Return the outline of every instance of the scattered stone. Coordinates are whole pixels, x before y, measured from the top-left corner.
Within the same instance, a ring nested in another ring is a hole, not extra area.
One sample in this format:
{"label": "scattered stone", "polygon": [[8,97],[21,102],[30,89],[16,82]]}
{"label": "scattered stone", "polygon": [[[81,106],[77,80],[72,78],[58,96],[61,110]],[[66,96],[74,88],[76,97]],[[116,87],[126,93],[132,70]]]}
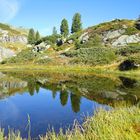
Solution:
{"label": "scattered stone", "polygon": [[71,39],[72,40],[68,40],[67,43],[69,44],[73,44],[74,41]]}

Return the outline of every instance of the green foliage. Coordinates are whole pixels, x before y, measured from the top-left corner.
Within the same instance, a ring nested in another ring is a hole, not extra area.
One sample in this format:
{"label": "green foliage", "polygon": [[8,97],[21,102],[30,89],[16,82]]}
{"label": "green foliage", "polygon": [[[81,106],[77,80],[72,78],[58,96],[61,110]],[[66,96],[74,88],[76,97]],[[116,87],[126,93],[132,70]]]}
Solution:
{"label": "green foliage", "polygon": [[40,42],[45,42],[51,45],[54,45],[56,43],[57,39],[61,37],[58,33],[57,35],[52,35],[41,38],[40,40],[36,42],[36,45],[42,43]]}
{"label": "green foliage", "polygon": [[63,19],[61,23],[60,30],[62,36],[67,37],[69,33],[68,21],[65,19]]}
{"label": "green foliage", "polygon": [[33,54],[32,49],[24,49],[26,50],[22,50],[20,53],[16,54],[18,55],[7,59],[6,59],[0,63],[5,64],[6,64],[9,63],[7,64],[14,63],[28,63],[35,60],[36,59],[41,55],[38,53],[34,53]]}
{"label": "green foliage", "polygon": [[88,41],[83,44],[80,43],[80,42],[76,44],[76,48],[78,49],[81,48],[85,48],[98,47],[103,47],[102,42],[102,41],[101,37],[97,34],[93,35],[92,37],[90,37],[89,41]]}
{"label": "green foliage", "polygon": [[[122,29],[124,29],[124,25],[128,28],[130,28],[127,30],[132,30],[133,27],[134,29],[134,21],[132,20],[121,20],[117,19],[109,22],[105,22],[89,28],[88,27],[88,31],[92,34],[102,34],[104,32],[108,31],[112,31]],[[138,34],[138,29],[137,32]],[[131,31],[126,31],[129,32]]]}
{"label": "green foliage", "polygon": [[56,27],[53,27],[53,30],[52,35],[57,35],[57,31]]}
{"label": "green foliage", "polygon": [[140,64],[140,53],[137,54],[133,55],[132,55],[128,57],[128,60],[133,61],[134,61],[135,64]]}
{"label": "green foliage", "polygon": [[77,32],[69,36],[68,40],[72,40],[71,39],[74,41],[77,41],[80,36],[81,36],[82,32],[83,31],[78,31],[80,32]]}
{"label": "green foliage", "polygon": [[35,40],[38,41],[40,40],[40,35],[38,31],[37,30]]}
{"label": "green foliage", "polygon": [[35,63],[40,64],[47,64],[52,62],[52,60],[48,58],[44,59],[40,59],[35,62]]}
{"label": "green foliage", "polygon": [[34,44],[36,39],[35,37],[35,33],[34,29],[30,29],[28,35],[28,43],[30,44]]}
{"label": "green foliage", "polygon": [[82,48],[74,51],[70,51],[64,54],[69,57],[74,57],[73,61],[71,62],[74,63],[92,65],[108,64],[115,60],[116,58],[116,56],[114,50],[103,47],[98,48],[94,47],[96,48]]}
{"label": "green foliage", "polygon": [[140,15],[139,17],[136,21],[135,25],[138,30],[140,30]]}
{"label": "green foliage", "polygon": [[0,27],[1,29],[9,31],[10,34],[14,34],[18,35],[22,34],[17,30],[13,29],[8,25],[0,23]]}
{"label": "green foliage", "polygon": [[131,44],[128,46],[119,48],[117,51],[117,54],[124,56],[128,56],[132,54],[139,53],[140,53],[140,44]]}
{"label": "green foliage", "polygon": [[74,140],[114,140],[112,139],[119,140],[128,140],[126,139],[133,140],[139,140],[140,135],[139,131],[140,115],[140,109],[137,107],[126,107],[122,108],[118,107],[120,108],[113,109],[109,111],[104,111],[106,110],[101,109],[94,113],[94,116],[92,117],[87,118],[83,125],[81,127],[79,124],[75,124],[74,128],[72,131],[68,130],[64,133],[60,130],[60,132],[61,133],[57,134],[53,131],[54,132],[48,132],[45,137],[41,137],[41,140],[67,140],[65,139]]}
{"label": "green foliage", "polygon": [[125,32],[124,34],[129,35],[133,35],[139,32],[138,31],[135,27],[134,27],[128,27]]}
{"label": "green foliage", "polygon": [[71,33],[74,33],[82,30],[82,28],[81,15],[78,13],[76,13],[73,18],[71,30]]}

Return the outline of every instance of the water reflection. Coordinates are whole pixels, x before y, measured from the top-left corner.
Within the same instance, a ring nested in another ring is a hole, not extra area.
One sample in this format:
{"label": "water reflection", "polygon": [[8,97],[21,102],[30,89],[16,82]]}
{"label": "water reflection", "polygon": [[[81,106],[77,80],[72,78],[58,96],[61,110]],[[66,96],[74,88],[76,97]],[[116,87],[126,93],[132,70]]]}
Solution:
{"label": "water reflection", "polygon": [[122,82],[124,87],[129,88],[133,88],[137,85],[134,85],[138,82],[134,79],[132,79],[120,76],[121,77],[119,77]]}
{"label": "water reflection", "polygon": [[108,109],[116,103],[122,101],[130,102],[133,104],[138,104],[140,97],[139,90],[140,92],[140,80],[132,79],[124,77],[116,77],[116,76],[84,74],[83,75],[67,74],[59,74],[55,73],[51,74],[45,73],[31,73],[17,72],[19,73],[11,72],[5,72],[0,74],[0,125],[7,130],[8,126],[20,130],[23,136],[27,135],[25,128],[27,124],[27,114],[29,114],[31,118],[32,126],[33,130],[31,136],[35,137],[39,134],[45,134],[46,130],[48,129],[48,125],[53,126],[56,132],[58,131],[60,127],[64,128],[70,125],[72,125],[74,120],[77,119],[82,123],[81,116],[82,113],[92,115],[95,110],[100,107]]}

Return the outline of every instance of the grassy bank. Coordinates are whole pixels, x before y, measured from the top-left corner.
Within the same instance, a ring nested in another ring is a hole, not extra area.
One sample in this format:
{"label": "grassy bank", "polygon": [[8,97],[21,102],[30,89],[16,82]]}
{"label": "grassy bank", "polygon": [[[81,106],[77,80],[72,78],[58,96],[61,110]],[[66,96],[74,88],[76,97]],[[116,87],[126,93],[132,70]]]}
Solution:
{"label": "grassy bank", "polygon": [[89,73],[106,74],[112,74],[129,76],[139,76],[140,74],[140,69],[136,70],[124,71],[119,71],[117,68],[116,64],[100,66],[96,66],[92,67],[94,66],[77,65],[64,65],[54,66],[48,65],[26,64],[28,65],[24,64],[25,65],[21,64],[17,64],[19,65],[0,65],[0,71],[33,71],[48,72],[55,73],[53,72],[58,73]]}
{"label": "grassy bank", "polygon": [[[132,106],[134,107],[118,108],[108,111],[101,110],[97,113],[96,113],[94,117],[87,118],[87,119],[83,124],[82,126],[76,124],[72,131],[67,130],[66,134],[63,134],[61,130],[59,134],[55,134],[55,132],[50,132],[45,135],[47,136],[41,137],[40,136],[40,140],[139,140],[140,136],[140,109],[137,107]],[[7,140],[22,140],[19,133],[17,134],[11,133],[9,135],[9,139]],[[4,140],[3,131],[0,131],[0,140]]]}

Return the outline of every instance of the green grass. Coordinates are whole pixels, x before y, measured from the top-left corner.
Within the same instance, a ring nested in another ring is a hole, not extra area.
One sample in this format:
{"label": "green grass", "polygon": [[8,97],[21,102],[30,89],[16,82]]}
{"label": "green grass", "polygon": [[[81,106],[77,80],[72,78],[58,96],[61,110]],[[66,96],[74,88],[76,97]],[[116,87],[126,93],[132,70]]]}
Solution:
{"label": "green grass", "polygon": [[[131,106],[133,107],[125,107],[121,108],[121,107],[113,109],[109,111],[106,111],[101,109],[97,112],[95,114],[93,117],[88,117],[82,125],[80,125],[77,123],[75,123],[72,130],[67,130],[65,134],[64,134],[61,129],[58,135],[52,130],[53,131],[47,133],[46,136],[40,137],[40,140],[139,140],[140,136],[140,109],[137,107]],[[21,136],[20,138],[20,133],[16,133],[10,132],[8,136],[8,140],[22,140]],[[3,130],[0,130],[0,139],[3,140],[4,140]]]}
{"label": "green grass", "polygon": [[28,30],[20,28],[16,28],[9,26],[11,25],[0,23],[0,29],[5,30],[6,30],[10,33],[8,34],[12,36],[13,35],[23,35],[27,36],[28,32]]}

